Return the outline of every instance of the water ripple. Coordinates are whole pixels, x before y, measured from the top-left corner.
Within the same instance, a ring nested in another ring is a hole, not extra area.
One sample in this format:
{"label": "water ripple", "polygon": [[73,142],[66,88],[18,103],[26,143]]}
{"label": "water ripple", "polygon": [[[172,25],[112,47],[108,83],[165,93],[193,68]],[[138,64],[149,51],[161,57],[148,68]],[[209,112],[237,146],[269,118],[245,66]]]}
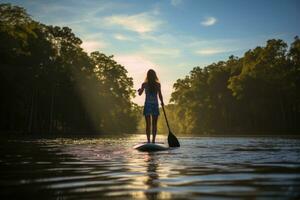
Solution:
{"label": "water ripple", "polygon": [[[145,139],[144,136],[135,135],[121,138],[106,137],[89,139],[68,139],[64,138],[54,139],[28,140],[18,140],[2,141],[0,147],[1,152],[0,169],[1,178],[0,183],[1,188],[0,195],[1,199],[35,198],[42,199],[104,199],[108,198],[127,199],[243,199],[295,199],[300,196],[300,140],[284,138],[222,138],[218,137],[180,138],[182,148],[161,152],[149,153],[136,151],[132,147]],[[159,142],[166,142],[166,137],[158,137]]]}

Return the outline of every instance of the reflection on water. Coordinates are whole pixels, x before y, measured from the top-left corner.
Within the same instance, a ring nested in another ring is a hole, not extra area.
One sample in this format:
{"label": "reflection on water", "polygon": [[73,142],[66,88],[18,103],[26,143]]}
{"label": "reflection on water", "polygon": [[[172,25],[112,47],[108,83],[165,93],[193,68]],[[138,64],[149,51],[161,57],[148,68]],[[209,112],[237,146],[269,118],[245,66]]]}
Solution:
{"label": "reflection on water", "polygon": [[[132,147],[146,138],[137,135],[127,137],[112,138],[104,137],[96,139],[54,139],[32,140],[0,140],[0,150],[1,154],[0,163],[1,186],[0,195],[1,199],[29,198],[34,199],[145,199],[253,199],[297,199],[300,195],[300,139],[268,138],[243,138],[233,137],[229,138],[211,137],[180,138],[182,147],[177,149],[166,151],[149,153],[135,151]],[[157,139],[164,142],[165,138],[161,137]]]}
{"label": "reflection on water", "polygon": [[145,193],[145,194],[148,198],[149,199],[157,199],[157,197],[158,191],[154,189],[160,188],[159,187],[159,181],[158,183],[159,176],[157,172],[158,163],[157,162],[155,159],[155,155],[148,154],[146,157],[145,161],[147,164],[147,179],[145,183],[148,187]]}

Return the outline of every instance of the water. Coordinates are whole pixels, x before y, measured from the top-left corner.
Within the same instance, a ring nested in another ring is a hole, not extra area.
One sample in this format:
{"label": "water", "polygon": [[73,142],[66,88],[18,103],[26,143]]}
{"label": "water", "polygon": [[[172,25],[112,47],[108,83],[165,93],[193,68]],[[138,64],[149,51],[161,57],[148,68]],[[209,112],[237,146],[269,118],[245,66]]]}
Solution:
{"label": "water", "polygon": [[[0,199],[22,199],[26,198],[35,199],[273,199],[298,199],[300,195],[300,139],[270,138],[230,137],[226,138],[216,137],[202,137],[180,138],[181,148],[154,153],[139,152],[131,148],[136,144],[145,140],[145,136],[134,135],[134,136],[116,138],[108,137],[88,139],[50,139],[28,140],[1,140],[0,150],[1,154],[0,163]],[[164,142],[165,138],[159,136],[158,141]]]}

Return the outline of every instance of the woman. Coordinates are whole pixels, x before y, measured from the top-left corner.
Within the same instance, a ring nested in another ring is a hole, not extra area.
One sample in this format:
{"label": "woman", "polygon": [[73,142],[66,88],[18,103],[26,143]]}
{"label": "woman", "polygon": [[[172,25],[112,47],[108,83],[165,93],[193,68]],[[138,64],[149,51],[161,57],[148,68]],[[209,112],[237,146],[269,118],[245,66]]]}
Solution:
{"label": "woman", "polygon": [[150,142],[150,137],[151,117],[152,119],[152,143],[155,143],[155,141],[157,130],[157,122],[159,114],[159,108],[157,95],[159,97],[162,106],[164,105],[161,90],[161,86],[158,79],[155,71],[151,69],[147,71],[147,76],[145,80],[140,89],[138,89],[138,94],[141,95],[145,89],[146,98],[145,99],[144,109],[143,113],[145,117],[146,123],[146,130],[147,140],[149,144]]}

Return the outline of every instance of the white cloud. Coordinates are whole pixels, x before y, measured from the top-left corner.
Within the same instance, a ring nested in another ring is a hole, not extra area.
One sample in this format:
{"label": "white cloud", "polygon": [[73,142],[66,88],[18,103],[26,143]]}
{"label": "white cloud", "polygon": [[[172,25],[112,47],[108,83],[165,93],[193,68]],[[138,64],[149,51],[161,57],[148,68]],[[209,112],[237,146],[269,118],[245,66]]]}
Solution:
{"label": "white cloud", "polygon": [[204,26],[210,26],[214,25],[217,21],[218,20],[214,17],[207,17],[200,23]]}
{"label": "white cloud", "polygon": [[[33,1],[24,1],[25,7],[35,8],[31,14],[37,17],[38,20],[44,23],[56,25],[61,26],[67,26],[69,27],[74,24],[78,24],[82,25],[87,24],[99,24],[99,15],[104,12],[114,12],[131,8],[134,5],[129,2],[122,2],[106,1],[100,2],[96,0],[86,1],[79,1],[69,0],[57,2],[55,1]],[[66,2],[69,1],[69,3]]]}
{"label": "white cloud", "polygon": [[114,34],[114,38],[118,40],[125,41],[132,41],[133,39],[129,37],[122,34]]}
{"label": "white cloud", "polygon": [[100,51],[108,46],[108,44],[107,43],[94,40],[85,40],[81,45],[81,46],[86,52],[90,53],[94,51]]}
{"label": "white cloud", "polygon": [[177,6],[183,2],[183,0],[171,0],[171,5],[176,6]]}
{"label": "white cloud", "polygon": [[189,48],[196,54],[204,56],[208,56],[212,55],[228,53],[236,53],[240,51],[240,50],[244,48],[245,41],[242,40],[237,38],[232,38],[220,39],[222,38],[216,39],[210,39],[206,40],[202,38],[203,39],[198,40],[195,38],[186,46]]}
{"label": "white cloud", "polygon": [[202,39],[196,38],[191,38],[189,43],[186,44],[190,47],[196,47],[202,49],[204,47],[208,47],[219,48],[221,46],[230,46],[242,43],[242,40],[233,38],[229,39],[224,39],[220,38],[216,39],[210,39],[200,38]]}
{"label": "white cloud", "polygon": [[204,49],[198,50],[194,53],[201,55],[207,56],[217,54],[229,52],[233,51],[231,50],[222,49],[214,48],[210,48],[208,49]]}
{"label": "white cloud", "polygon": [[116,25],[128,30],[140,33],[145,33],[155,31],[163,22],[160,20],[156,19],[153,15],[153,14],[146,12],[142,13],[141,13],[134,15],[115,15],[107,17],[104,18],[104,23],[111,26]]}

